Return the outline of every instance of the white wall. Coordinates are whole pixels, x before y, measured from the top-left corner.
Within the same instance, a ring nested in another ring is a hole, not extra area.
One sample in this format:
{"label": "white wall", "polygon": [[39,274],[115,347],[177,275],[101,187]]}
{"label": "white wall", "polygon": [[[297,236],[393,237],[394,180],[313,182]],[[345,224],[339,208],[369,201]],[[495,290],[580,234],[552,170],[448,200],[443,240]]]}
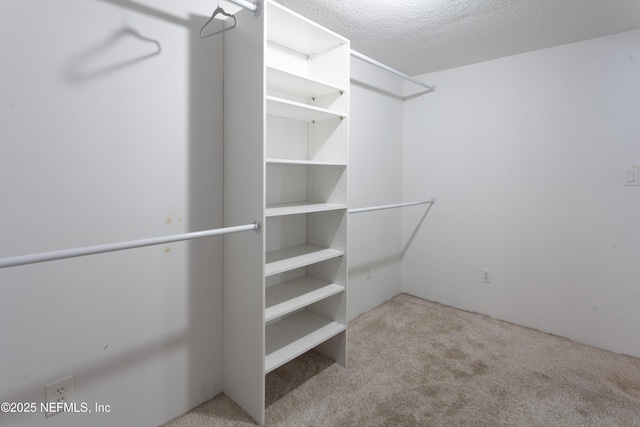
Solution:
{"label": "white wall", "polygon": [[[623,187],[623,168],[640,165],[640,30],[529,53],[420,77],[437,87],[437,92],[406,102],[404,113],[404,199],[434,195],[438,201],[421,223],[422,212],[405,209],[403,219],[403,244],[409,246],[402,261],[403,292],[546,331],[617,352],[640,356],[637,326],[640,322],[640,187]],[[481,268],[492,268],[493,284],[481,284]]]}
{"label": "white wall", "polygon": [[[0,257],[142,238],[222,226],[222,86],[221,39],[200,40],[197,33],[213,7],[202,1],[112,0],[4,0],[0,5],[0,48],[2,63],[0,78]],[[110,414],[60,414],[45,420],[44,414],[0,414],[0,426],[156,426],[219,393],[221,389],[222,295],[222,240],[218,237],[190,243],[181,243],[0,270],[0,402],[43,402],[45,384],[75,374],[75,401],[111,405]]]}
{"label": "white wall", "polygon": [[[402,101],[400,97],[403,89],[401,80],[352,56],[351,67],[352,77],[350,107],[349,208],[355,208],[382,205],[400,202],[402,193]],[[399,210],[381,211],[353,214],[349,218],[349,259],[348,316],[352,319],[400,293],[401,223],[401,214]],[[369,267],[370,277],[366,276],[365,267]]]}

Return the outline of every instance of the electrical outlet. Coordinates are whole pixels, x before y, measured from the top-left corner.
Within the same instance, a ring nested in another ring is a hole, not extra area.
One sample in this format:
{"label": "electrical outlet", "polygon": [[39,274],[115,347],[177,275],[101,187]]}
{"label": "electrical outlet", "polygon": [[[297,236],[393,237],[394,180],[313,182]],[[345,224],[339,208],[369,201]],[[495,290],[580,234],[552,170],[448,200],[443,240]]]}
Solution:
{"label": "electrical outlet", "polygon": [[46,417],[54,415],[61,411],[60,404],[71,404],[74,400],[74,375],[70,376],[55,382],[51,383],[45,385],[45,401],[47,408]]}
{"label": "electrical outlet", "polygon": [[631,168],[624,169],[624,178],[623,185],[628,186],[638,186],[639,184],[639,177],[638,168],[636,167],[629,167]]}
{"label": "electrical outlet", "polygon": [[486,268],[483,268],[482,271],[482,282],[487,283],[491,283],[491,270]]}

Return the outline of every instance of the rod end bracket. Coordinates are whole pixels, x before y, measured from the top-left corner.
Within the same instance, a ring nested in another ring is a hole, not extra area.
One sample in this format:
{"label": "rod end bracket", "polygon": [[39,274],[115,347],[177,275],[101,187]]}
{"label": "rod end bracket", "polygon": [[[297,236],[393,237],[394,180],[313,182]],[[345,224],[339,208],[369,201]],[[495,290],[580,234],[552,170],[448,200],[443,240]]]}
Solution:
{"label": "rod end bracket", "polygon": [[260,1],[256,1],[254,4],[255,8],[254,13],[255,17],[258,17],[260,14],[262,10],[262,5]]}

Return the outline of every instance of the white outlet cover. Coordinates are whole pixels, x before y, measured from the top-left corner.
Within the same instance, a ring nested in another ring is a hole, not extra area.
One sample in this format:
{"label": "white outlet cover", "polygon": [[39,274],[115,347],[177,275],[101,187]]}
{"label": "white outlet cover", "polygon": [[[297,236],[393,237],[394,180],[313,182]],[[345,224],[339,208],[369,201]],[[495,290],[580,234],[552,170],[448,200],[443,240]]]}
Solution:
{"label": "white outlet cover", "polygon": [[482,282],[487,283],[491,283],[491,270],[489,269],[483,268],[482,271]]}
{"label": "white outlet cover", "polygon": [[[65,378],[45,385],[45,403],[47,404],[59,402],[70,403],[74,401],[74,376],[72,375]],[[48,417],[56,414],[59,412],[47,412],[45,417]]]}
{"label": "white outlet cover", "polygon": [[636,167],[630,167],[632,168],[627,168],[623,170],[623,185],[626,186],[637,186],[639,185],[639,181],[638,168]]}

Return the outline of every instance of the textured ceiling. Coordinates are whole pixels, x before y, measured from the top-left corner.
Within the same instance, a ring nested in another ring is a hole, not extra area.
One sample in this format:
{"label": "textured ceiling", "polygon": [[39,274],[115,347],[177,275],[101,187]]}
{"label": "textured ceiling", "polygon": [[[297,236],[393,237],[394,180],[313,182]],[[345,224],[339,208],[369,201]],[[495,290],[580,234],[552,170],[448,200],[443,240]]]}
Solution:
{"label": "textured ceiling", "polygon": [[384,0],[276,0],[277,2],[350,39],[354,49],[412,76],[471,64],[501,57],[588,39],[640,28],[640,0]]}

